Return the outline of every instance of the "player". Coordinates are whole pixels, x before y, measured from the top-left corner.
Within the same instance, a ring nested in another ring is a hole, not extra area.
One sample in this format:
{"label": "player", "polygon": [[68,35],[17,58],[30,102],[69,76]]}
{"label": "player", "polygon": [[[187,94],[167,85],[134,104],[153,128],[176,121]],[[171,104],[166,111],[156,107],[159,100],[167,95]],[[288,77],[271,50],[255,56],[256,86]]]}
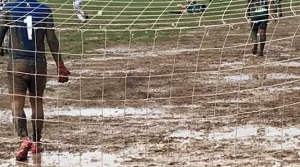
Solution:
{"label": "player", "polygon": [[82,11],[81,7],[82,1],[83,0],[73,0],[73,5],[74,9],[76,12],[78,18],[84,23],[86,23],[88,19],[88,14],[86,12]]}
{"label": "player", "polygon": [[[68,81],[68,76],[70,73],[65,66],[61,56],[59,53],[59,43],[54,30],[54,23],[51,9],[44,4],[42,4],[36,0],[15,0],[17,1],[7,3],[2,10],[0,21],[0,45],[2,45],[5,35],[9,28],[11,35],[9,45],[11,49],[9,56],[10,56],[8,63],[8,85],[11,102],[12,112],[14,125],[19,137],[23,140],[16,155],[16,159],[19,161],[26,161],[28,152],[30,150],[34,153],[38,153],[43,150],[40,144],[44,116],[43,105],[43,93],[45,88],[46,82],[47,67],[45,53],[45,48],[44,39],[46,38],[51,52],[57,66],[59,77],[59,82],[63,83]],[[33,131],[32,138],[29,137],[27,129],[26,118],[24,111],[25,97],[28,89],[30,97],[29,98],[32,110],[32,127]]]}
{"label": "player", "polygon": [[[252,41],[254,44],[252,51],[254,55],[258,54],[260,56],[264,56],[264,53],[263,53],[265,45],[266,39],[266,32],[268,24],[269,14],[271,14],[273,18],[277,18],[276,9],[274,3],[272,0],[247,0],[247,6],[246,13],[251,22],[251,35]],[[258,52],[257,36],[258,32],[260,36],[260,45],[259,50]]]}
{"label": "player", "polygon": [[206,5],[201,4],[197,4],[197,2],[193,0],[187,0],[187,5],[180,4],[176,5],[182,9],[183,10],[177,11],[170,11],[170,13],[177,14],[188,14],[199,13],[197,14],[204,12],[206,9]]}
{"label": "player", "polygon": [[[8,49],[7,51],[9,39],[9,35],[6,35],[4,39],[3,49],[2,47],[1,52],[0,54],[3,55],[4,55],[4,51],[5,52],[7,53]],[[0,0],[0,10],[1,12],[3,8],[7,2],[7,0]]]}

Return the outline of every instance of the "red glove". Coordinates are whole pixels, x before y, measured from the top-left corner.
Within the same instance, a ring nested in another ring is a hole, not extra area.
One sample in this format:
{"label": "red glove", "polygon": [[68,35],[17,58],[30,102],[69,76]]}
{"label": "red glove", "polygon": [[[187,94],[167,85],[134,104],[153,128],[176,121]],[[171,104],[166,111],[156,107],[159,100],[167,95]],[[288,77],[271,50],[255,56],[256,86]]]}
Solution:
{"label": "red glove", "polygon": [[60,62],[57,67],[58,68],[59,80],[57,80],[61,83],[69,82],[67,81],[69,80],[68,75],[69,75],[71,74],[65,66],[63,62]]}

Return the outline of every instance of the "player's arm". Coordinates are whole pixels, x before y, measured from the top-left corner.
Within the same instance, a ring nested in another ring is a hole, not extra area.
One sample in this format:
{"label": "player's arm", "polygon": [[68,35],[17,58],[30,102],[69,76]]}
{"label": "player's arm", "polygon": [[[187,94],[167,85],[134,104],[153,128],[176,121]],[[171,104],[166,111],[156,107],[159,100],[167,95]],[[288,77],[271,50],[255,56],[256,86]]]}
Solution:
{"label": "player's arm", "polygon": [[[6,9],[5,8],[2,12],[1,10],[0,19],[0,46],[2,46],[4,39],[9,27],[8,28],[7,23],[9,20],[9,11],[8,13]],[[4,56],[4,50],[5,49],[1,48],[0,55],[3,56]]]}
{"label": "player's arm", "polygon": [[59,82],[63,83],[68,81],[68,77],[67,77],[70,73],[66,67],[65,68],[64,62],[62,58],[62,56],[59,52],[60,48],[59,47],[59,42],[55,33],[54,27],[54,23],[52,15],[51,15],[47,18],[46,23],[46,34],[47,42],[49,46],[53,58],[56,63],[58,71],[59,76]]}
{"label": "player's arm", "polygon": [[186,9],[186,5],[178,4],[177,6],[181,8],[182,9]]}
{"label": "player's arm", "polygon": [[277,13],[276,11],[275,4],[274,0],[268,0],[269,10],[269,12],[273,18],[277,18],[276,12]]}

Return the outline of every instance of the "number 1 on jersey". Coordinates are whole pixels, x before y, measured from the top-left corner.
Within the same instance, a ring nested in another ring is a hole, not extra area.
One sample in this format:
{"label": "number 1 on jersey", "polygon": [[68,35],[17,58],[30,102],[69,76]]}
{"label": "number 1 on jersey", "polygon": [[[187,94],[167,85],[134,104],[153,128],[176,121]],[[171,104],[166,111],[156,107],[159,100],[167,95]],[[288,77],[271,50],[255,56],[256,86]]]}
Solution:
{"label": "number 1 on jersey", "polygon": [[24,23],[26,24],[27,28],[28,40],[32,40],[32,16],[26,16],[25,20],[24,18]]}

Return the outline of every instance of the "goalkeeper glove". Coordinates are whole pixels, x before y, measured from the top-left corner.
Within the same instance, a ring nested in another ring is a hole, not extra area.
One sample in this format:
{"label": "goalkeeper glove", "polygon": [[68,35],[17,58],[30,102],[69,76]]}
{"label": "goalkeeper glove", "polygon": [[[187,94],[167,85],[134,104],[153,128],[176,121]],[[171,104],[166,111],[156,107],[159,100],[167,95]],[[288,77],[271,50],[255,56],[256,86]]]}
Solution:
{"label": "goalkeeper glove", "polygon": [[71,73],[69,71],[65,66],[63,62],[59,62],[57,67],[58,69],[59,78],[58,82],[63,83],[68,82],[69,78],[68,77]]}

